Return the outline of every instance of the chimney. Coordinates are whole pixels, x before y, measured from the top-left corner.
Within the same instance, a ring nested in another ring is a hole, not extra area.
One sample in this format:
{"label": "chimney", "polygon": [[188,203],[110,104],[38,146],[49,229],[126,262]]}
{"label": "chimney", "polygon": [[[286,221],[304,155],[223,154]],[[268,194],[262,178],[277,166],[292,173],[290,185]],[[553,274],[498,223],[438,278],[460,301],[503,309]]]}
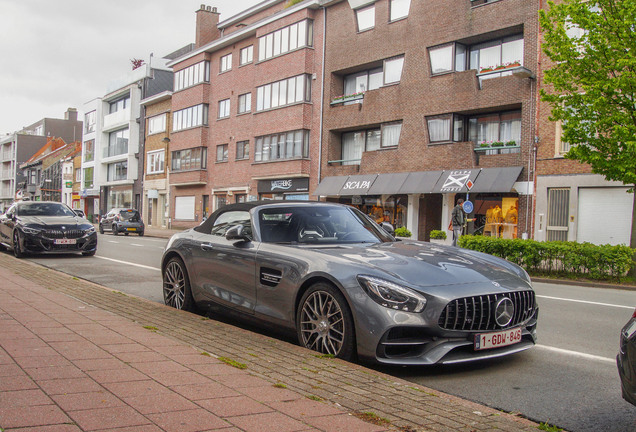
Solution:
{"label": "chimney", "polygon": [[198,48],[207,44],[219,38],[220,34],[217,26],[219,21],[219,14],[216,7],[213,8],[202,4],[200,8],[196,13],[196,32],[195,47]]}
{"label": "chimney", "polygon": [[78,115],[77,109],[75,108],[68,108],[64,116],[65,120],[76,121],[77,121]]}

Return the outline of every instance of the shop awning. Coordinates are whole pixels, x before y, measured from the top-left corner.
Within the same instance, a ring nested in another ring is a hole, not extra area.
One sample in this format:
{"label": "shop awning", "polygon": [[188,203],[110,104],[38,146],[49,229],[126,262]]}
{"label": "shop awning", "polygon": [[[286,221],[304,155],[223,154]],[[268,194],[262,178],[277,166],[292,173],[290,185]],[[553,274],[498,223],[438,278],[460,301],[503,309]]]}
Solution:
{"label": "shop awning", "polygon": [[348,177],[344,183],[338,194],[338,195],[343,196],[363,195],[367,195],[369,190],[372,186],[376,180],[378,176],[377,174],[369,174],[365,175],[353,175]]}
{"label": "shop awning", "polygon": [[406,180],[399,189],[397,193],[402,194],[431,193],[443,172],[444,171],[422,171],[420,172],[414,172],[408,173],[408,176]]}
{"label": "shop awning", "polygon": [[389,174],[379,174],[376,179],[372,186],[368,191],[368,195],[376,195],[393,194],[397,194],[407,179],[410,173],[391,173]]}
{"label": "shop awning", "polygon": [[313,193],[313,195],[322,196],[334,196],[338,195],[343,186],[345,182],[349,176],[332,176],[323,178]]}
{"label": "shop awning", "polygon": [[521,167],[503,167],[501,168],[487,168],[482,170],[474,181],[474,185],[470,191],[472,193],[506,193],[512,191],[514,184],[517,180],[523,168]]}

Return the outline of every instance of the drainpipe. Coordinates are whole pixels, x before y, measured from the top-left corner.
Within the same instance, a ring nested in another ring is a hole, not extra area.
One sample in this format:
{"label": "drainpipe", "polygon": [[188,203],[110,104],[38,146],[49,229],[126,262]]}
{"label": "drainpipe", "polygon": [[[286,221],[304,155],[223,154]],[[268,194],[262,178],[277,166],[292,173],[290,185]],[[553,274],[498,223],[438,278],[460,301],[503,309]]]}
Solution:
{"label": "drainpipe", "polygon": [[[326,32],[327,10],[325,6],[322,6],[323,12],[323,32],[322,65],[321,100],[320,105],[319,140],[318,171],[318,181],[320,184],[322,173],[322,154],[323,132],[324,99],[325,87],[325,74],[326,40]],[[320,200],[320,197],[317,198]]]}

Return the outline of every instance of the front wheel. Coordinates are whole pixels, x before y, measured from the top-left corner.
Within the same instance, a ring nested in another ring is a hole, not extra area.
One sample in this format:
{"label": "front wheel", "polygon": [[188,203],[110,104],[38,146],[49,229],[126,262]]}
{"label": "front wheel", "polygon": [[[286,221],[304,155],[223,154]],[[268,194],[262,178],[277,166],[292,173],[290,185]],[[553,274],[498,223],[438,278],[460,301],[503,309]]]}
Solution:
{"label": "front wheel", "polygon": [[297,332],[299,343],[303,346],[321,353],[334,356],[346,360],[353,360],[355,356],[355,334],[352,316],[347,303],[341,292],[331,285],[326,283],[316,283],[305,292],[301,299],[296,319]]}
{"label": "front wheel", "polygon": [[111,225],[111,230],[113,234],[113,235],[117,236],[119,234],[118,229],[118,227],[114,224]]}
{"label": "front wheel", "polygon": [[14,256],[17,258],[23,258],[25,254],[24,253],[21,248],[20,241],[20,235],[18,230],[17,229],[14,231],[13,238],[13,248]]}
{"label": "front wheel", "polygon": [[190,283],[185,265],[181,259],[177,257],[173,257],[168,262],[163,272],[163,289],[164,301],[166,305],[182,310],[190,311],[194,309],[194,300],[192,296]]}
{"label": "front wheel", "polygon": [[103,226],[101,223],[99,226],[99,232],[100,234],[104,234],[104,231]]}

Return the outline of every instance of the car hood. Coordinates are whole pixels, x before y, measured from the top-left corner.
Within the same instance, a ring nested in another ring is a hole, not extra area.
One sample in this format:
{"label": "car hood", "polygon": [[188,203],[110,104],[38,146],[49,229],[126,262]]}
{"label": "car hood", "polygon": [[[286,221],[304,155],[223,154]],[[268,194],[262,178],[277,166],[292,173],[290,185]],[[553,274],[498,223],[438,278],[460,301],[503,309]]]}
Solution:
{"label": "car hood", "polygon": [[60,226],[64,226],[69,229],[85,229],[91,224],[79,217],[67,216],[21,216],[20,221],[22,225],[26,225],[35,228],[48,228]]}
{"label": "car hood", "polygon": [[513,289],[527,289],[531,286],[523,269],[503,259],[482,253],[460,248],[435,245],[427,242],[401,241],[392,243],[340,245],[336,247],[314,247],[314,251],[327,256],[331,260],[343,260],[373,270],[373,275],[378,276],[378,273],[384,273],[392,279],[397,279],[415,287],[426,287],[465,284],[481,284],[492,287],[492,283],[496,282]]}

